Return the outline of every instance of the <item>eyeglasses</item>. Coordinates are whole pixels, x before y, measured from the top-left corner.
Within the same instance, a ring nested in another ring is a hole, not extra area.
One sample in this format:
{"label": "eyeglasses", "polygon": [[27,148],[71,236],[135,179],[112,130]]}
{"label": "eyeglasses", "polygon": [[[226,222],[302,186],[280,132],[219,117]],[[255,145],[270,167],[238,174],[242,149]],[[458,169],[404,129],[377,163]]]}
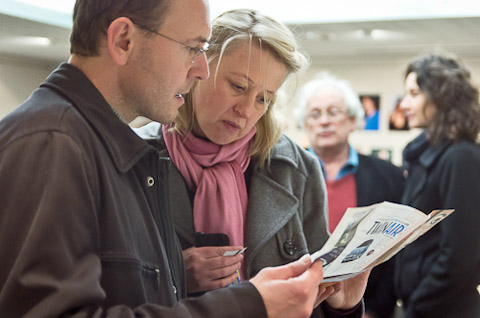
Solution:
{"label": "eyeglasses", "polygon": [[192,63],[194,63],[196,58],[200,55],[208,51],[209,47],[209,43],[205,42],[201,48],[190,46],[184,43],[167,36],[145,26],[139,24],[133,21],[132,21],[136,26],[146,31],[153,33],[171,41],[175,42],[185,47],[190,50],[191,54],[190,58]]}
{"label": "eyeglasses", "polygon": [[333,121],[338,120],[340,119],[342,115],[346,113],[346,110],[344,110],[334,107],[330,107],[325,110],[321,110],[317,109],[314,110],[306,116],[306,120],[315,121],[321,118],[323,114],[326,114],[327,118],[328,118]]}

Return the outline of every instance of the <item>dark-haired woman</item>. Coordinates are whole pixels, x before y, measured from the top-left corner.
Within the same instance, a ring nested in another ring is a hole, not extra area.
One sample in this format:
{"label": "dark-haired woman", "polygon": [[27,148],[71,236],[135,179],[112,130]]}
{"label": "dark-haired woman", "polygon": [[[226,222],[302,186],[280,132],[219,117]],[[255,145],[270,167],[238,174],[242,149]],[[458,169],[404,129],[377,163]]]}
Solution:
{"label": "dark-haired woman", "polygon": [[397,296],[403,301],[406,317],[411,318],[440,317],[444,318],[455,317],[469,318],[480,317],[480,296],[477,290],[480,279],[480,148],[476,142],[480,129],[480,110],[478,89],[472,85],[469,71],[454,57],[440,54],[429,54],[417,58],[409,64],[405,74],[405,82],[406,94],[401,105],[407,114],[410,127],[423,128],[424,132],[406,146],[404,153],[404,162],[408,174],[402,201],[427,213],[434,209],[445,208],[454,208],[455,212],[396,256],[394,283]]}

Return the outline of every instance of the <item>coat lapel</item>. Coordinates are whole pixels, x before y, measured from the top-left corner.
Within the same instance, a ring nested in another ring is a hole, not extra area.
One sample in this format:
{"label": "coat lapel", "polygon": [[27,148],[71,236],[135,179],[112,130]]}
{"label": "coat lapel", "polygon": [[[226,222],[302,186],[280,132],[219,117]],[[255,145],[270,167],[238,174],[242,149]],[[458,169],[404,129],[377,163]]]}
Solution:
{"label": "coat lapel", "polygon": [[246,267],[248,271],[250,261],[247,260],[252,260],[265,243],[275,235],[292,217],[297,211],[299,204],[298,200],[285,188],[264,174],[258,173],[256,168],[252,175],[249,192],[249,198],[245,240],[246,240],[247,253],[246,258],[247,262]]}

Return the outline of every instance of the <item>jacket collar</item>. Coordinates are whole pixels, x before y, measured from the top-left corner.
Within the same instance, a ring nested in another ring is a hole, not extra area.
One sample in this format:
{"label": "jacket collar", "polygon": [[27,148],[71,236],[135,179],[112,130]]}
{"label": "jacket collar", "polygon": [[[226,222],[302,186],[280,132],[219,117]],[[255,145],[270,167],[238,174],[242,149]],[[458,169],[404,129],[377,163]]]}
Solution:
{"label": "jacket collar", "polygon": [[426,132],[424,131],[416,138],[405,147],[403,154],[404,158],[407,163],[417,160],[422,167],[428,168],[432,166],[445,150],[452,143],[449,141],[444,141],[440,146],[436,147],[432,147],[428,140]]}
{"label": "jacket collar", "polygon": [[275,145],[271,152],[271,161],[278,160],[287,162],[293,166],[293,167],[298,168],[298,158],[299,154],[296,152],[296,148],[291,146],[292,141],[283,135],[282,134],[280,138]]}
{"label": "jacket collar", "polygon": [[128,125],[122,122],[98,90],[93,84],[79,69],[72,65],[67,63],[62,63],[46,80],[42,86],[55,90],[71,101],[73,105],[83,116],[95,132],[102,143],[109,153],[117,169],[122,172],[126,172],[148,151],[152,148],[132,131]]}

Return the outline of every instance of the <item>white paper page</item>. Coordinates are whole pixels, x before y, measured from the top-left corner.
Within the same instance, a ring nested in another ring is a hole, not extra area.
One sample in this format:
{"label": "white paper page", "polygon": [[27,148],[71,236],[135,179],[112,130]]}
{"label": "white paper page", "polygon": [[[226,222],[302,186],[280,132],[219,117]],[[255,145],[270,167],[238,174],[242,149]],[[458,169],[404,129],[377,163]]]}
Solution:
{"label": "white paper page", "polygon": [[[320,257],[324,264],[324,272],[325,278],[335,276],[361,272],[392,247],[427,219],[427,215],[420,211],[408,206],[386,202],[360,208],[349,208],[335,230],[331,237],[320,251],[312,254],[312,261]],[[332,260],[333,256],[337,259]]]}

